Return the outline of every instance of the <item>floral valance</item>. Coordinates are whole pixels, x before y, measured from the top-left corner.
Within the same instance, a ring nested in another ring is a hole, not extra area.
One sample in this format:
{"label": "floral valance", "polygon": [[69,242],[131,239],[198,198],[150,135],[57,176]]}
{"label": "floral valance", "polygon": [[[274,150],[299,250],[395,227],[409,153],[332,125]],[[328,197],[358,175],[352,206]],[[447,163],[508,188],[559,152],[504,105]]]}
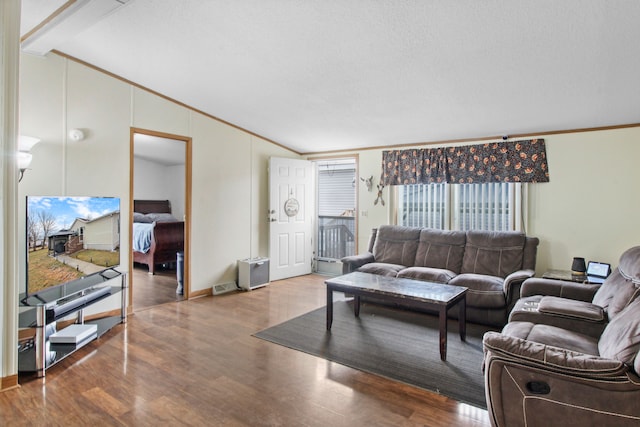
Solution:
{"label": "floral valance", "polygon": [[439,183],[443,182],[452,183],[523,182],[549,182],[549,176],[544,139],[533,139],[509,142],[496,142],[464,146],[382,151],[382,172],[381,181],[382,185],[399,185]]}

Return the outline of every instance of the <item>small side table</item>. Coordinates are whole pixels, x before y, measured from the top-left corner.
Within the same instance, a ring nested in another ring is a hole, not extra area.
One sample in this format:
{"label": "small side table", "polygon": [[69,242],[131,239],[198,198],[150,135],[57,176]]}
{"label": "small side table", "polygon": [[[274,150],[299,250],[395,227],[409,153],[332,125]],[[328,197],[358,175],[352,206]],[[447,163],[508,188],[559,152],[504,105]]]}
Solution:
{"label": "small side table", "polygon": [[585,284],[589,283],[588,279],[586,275],[577,275],[573,274],[570,270],[549,270],[543,274],[541,278],[569,281],[579,283],[585,283]]}

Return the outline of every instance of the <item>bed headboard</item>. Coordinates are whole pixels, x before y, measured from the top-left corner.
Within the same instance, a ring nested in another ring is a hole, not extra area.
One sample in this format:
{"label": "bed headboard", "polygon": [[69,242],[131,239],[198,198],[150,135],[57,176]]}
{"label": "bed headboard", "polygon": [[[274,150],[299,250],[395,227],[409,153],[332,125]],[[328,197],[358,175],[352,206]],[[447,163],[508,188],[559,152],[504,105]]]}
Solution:
{"label": "bed headboard", "polygon": [[138,212],[143,214],[152,213],[171,213],[171,204],[169,200],[134,200],[134,212]]}

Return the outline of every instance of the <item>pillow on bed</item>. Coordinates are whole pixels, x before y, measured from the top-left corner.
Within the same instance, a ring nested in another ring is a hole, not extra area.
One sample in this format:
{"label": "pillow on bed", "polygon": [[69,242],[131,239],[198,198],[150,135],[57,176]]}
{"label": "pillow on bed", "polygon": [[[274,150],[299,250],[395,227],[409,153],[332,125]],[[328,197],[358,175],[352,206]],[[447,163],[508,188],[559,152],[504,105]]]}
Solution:
{"label": "pillow on bed", "polygon": [[172,214],[168,213],[149,213],[145,215],[148,220],[148,222],[177,222],[178,220]]}
{"label": "pillow on bed", "polygon": [[153,222],[151,219],[147,218],[148,217],[144,214],[138,212],[134,212],[133,215],[133,222],[136,223],[149,223]]}

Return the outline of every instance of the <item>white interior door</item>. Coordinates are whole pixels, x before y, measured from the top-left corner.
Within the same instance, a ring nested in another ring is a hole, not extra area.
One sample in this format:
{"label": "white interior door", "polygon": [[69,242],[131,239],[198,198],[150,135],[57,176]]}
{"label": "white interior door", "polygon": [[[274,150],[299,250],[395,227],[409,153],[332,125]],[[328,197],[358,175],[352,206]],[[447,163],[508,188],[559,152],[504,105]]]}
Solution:
{"label": "white interior door", "polygon": [[313,203],[313,186],[312,163],[304,160],[271,157],[269,168],[269,210],[270,232],[270,280],[277,280],[311,273],[312,267],[312,254],[313,218],[314,214]]}

